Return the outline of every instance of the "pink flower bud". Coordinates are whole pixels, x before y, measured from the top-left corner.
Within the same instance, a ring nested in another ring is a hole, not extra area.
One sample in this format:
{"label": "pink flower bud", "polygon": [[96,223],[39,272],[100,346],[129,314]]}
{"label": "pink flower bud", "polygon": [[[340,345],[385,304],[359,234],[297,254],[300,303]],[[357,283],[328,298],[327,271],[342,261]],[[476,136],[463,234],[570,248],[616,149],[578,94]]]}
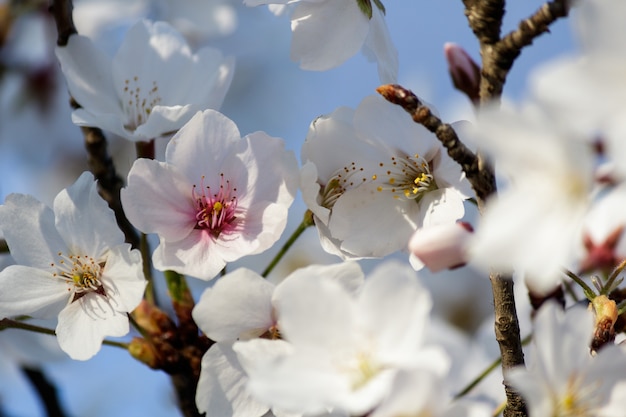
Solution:
{"label": "pink flower bud", "polygon": [[409,243],[409,251],[414,255],[427,267],[434,273],[443,269],[452,269],[463,266],[467,262],[466,244],[469,237],[473,230],[470,224],[463,222],[436,225],[418,229],[414,234]]}
{"label": "pink flower bud", "polygon": [[467,95],[473,103],[478,103],[479,99],[480,68],[463,48],[456,44],[447,42],[444,46],[444,52],[448,65],[449,72],[455,88],[461,91]]}

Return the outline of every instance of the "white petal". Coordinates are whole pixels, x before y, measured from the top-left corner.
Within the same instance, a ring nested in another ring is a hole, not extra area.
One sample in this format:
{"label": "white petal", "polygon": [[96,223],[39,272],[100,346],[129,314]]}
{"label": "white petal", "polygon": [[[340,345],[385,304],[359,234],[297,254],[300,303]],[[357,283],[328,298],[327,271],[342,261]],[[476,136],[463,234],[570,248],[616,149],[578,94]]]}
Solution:
{"label": "white petal", "polygon": [[228,346],[217,343],[212,345],[202,358],[201,371],[196,393],[196,405],[201,413],[206,412],[207,416],[259,417],[263,415],[268,411],[269,407],[258,402],[249,394],[246,385],[248,379],[232,349]]}
{"label": "white petal", "polygon": [[367,278],[358,297],[358,301],[361,315],[371,332],[377,335],[377,351],[390,363],[397,363],[399,367],[413,362],[416,358],[416,349],[423,344],[424,331],[432,303],[427,290],[420,284],[415,273],[411,267],[397,262],[385,262],[373,271],[371,275]]}
{"label": "white petal", "polygon": [[[379,192],[376,184],[370,183],[348,191],[343,194],[334,206],[329,228],[333,236],[342,241],[341,249],[362,257],[382,257],[404,248],[408,242],[416,226],[409,217],[404,214],[401,206],[391,193],[385,191]],[[419,207],[414,201],[410,201],[412,207],[417,210]]]}
{"label": "white petal", "polygon": [[213,287],[205,290],[192,312],[195,321],[201,329],[209,338],[218,342],[233,342],[242,336],[249,337],[257,337],[263,334],[274,324],[271,299],[275,287],[256,273],[243,267],[220,278]]}
{"label": "white petal", "polygon": [[96,114],[104,113],[114,115],[118,118],[122,118],[122,110],[114,90],[111,69],[111,58],[101,51],[87,37],[76,35],[71,35],[66,47],[57,47],[55,51],[68,84],[68,88],[73,98],[91,113]]}
{"label": "white petal", "polygon": [[153,253],[153,262],[156,269],[164,271],[167,270],[172,270],[185,275],[190,275],[197,278],[205,280],[209,280],[215,277],[225,266],[226,262],[223,258],[223,248],[216,244],[215,240],[208,232],[201,230],[192,230],[188,236],[180,241],[172,242],[162,240]]}
{"label": "white petal", "polygon": [[132,312],[138,305],[141,302],[145,289],[147,283],[144,276],[143,268],[143,264],[140,252],[136,249],[131,249],[130,245],[126,244],[122,244],[109,249],[105,267],[102,273],[102,282],[108,297],[115,310],[121,313]]}
{"label": "white petal", "polygon": [[359,8],[357,2],[353,0],[335,0],[322,2],[300,2],[292,14],[292,29],[293,35],[291,51],[291,59],[300,63],[301,68],[307,70],[324,71],[338,66],[357,53],[363,45],[369,30],[369,21]]}
{"label": "white petal", "polygon": [[379,78],[382,84],[388,84],[397,83],[399,62],[398,57],[398,52],[393,44],[383,14],[377,6],[372,5],[372,17],[370,21],[370,28],[364,46],[364,51],[367,56],[378,63],[378,70]]}
{"label": "white petal", "polygon": [[11,265],[0,272],[0,318],[21,315],[29,315],[39,318],[55,318],[67,303],[70,296],[71,287],[63,281],[53,278],[52,273],[43,270],[20,265]]}
{"label": "white petal", "polygon": [[[234,122],[215,110],[207,110],[202,113],[198,112],[170,141],[166,149],[166,161],[174,165],[191,181],[199,185],[203,175],[210,181],[219,181],[219,167],[227,155],[245,145],[241,140],[240,132]],[[220,185],[208,183],[211,187]]]}
{"label": "white petal", "polygon": [[71,303],[59,313],[59,320],[56,330],[58,340],[62,350],[66,352],[74,360],[87,360],[98,352],[105,336],[123,336],[128,333],[129,329],[128,317],[115,311],[103,296],[94,293],[90,293]]}
{"label": "white petal", "polygon": [[54,224],[54,214],[52,210],[31,196],[19,194],[10,194],[6,199],[5,204],[0,207],[0,226],[16,263],[39,268],[49,268],[51,263],[56,261],[59,251],[67,252],[67,246],[58,232]]}
{"label": "white petal", "polygon": [[60,192],[54,200],[54,210],[56,218],[56,227],[73,254],[88,255],[98,259],[108,248],[124,242],[124,236],[117,225],[113,211],[108,206],[98,193],[95,180],[90,172],[84,172],[73,185]]}
{"label": "white petal", "polygon": [[349,346],[353,344],[354,324],[357,319],[357,312],[355,302],[346,290],[337,282],[326,277],[318,276],[315,271],[308,269],[286,280],[275,290],[273,301],[278,319],[279,328],[285,340],[297,346],[314,346],[331,350],[343,346]]}

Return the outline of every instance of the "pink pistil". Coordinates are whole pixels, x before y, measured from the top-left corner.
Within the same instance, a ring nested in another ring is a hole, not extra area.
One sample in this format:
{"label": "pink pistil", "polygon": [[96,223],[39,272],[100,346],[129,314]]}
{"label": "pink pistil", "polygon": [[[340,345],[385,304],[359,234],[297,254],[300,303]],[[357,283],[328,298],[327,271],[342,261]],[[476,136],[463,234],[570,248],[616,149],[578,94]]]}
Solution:
{"label": "pink pistil", "polygon": [[231,188],[230,182],[224,179],[224,175],[220,173],[220,185],[217,193],[212,193],[209,186],[204,187],[204,176],[201,180],[201,195],[197,191],[195,183],[192,190],[192,195],[195,203],[196,213],[196,229],[203,229],[207,230],[216,238],[222,233],[227,233],[235,229],[237,216],[236,218],[235,214],[237,206],[236,188]]}

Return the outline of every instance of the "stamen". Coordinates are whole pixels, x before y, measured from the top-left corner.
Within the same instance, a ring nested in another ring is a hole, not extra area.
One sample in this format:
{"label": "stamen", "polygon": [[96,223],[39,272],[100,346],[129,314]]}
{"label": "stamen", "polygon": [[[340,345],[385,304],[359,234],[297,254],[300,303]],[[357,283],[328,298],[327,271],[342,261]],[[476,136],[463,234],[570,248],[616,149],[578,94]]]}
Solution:
{"label": "stamen", "polygon": [[63,280],[69,284],[68,291],[72,291],[74,295],[70,302],[74,301],[90,292],[94,292],[106,297],[106,293],[101,281],[101,277],[105,264],[103,261],[98,262],[93,258],[87,255],[68,255],[58,252],[59,259],[58,263],[51,263],[51,266],[54,270],[53,277]]}
{"label": "stamen", "polygon": [[371,179],[376,180],[380,177],[386,178],[386,180],[381,178],[382,184],[377,187],[377,192],[388,191],[392,193],[394,199],[403,198],[419,201],[426,192],[437,189],[437,185],[431,172],[431,164],[418,154],[411,156],[392,156],[389,163],[379,162],[379,168],[389,167],[383,173],[387,175],[373,175]]}
{"label": "stamen", "polygon": [[237,205],[236,188],[231,188],[230,180],[225,180],[223,172],[220,176],[220,185],[217,193],[211,193],[211,187],[204,185],[205,176],[202,176],[200,185],[201,193],[198,193],[195,183],[192,189],[192,197],[195,203],[196,209],[196,228],[208,230],[216,239],[221,233],[230,232],[235,229],[237,217],[236,215]]}
{"label": "stamen", "polygon": [[138,127],[146,122],[152,110],[156,105],[160,104],[162,100],[159,94],[158,87],[156,81],[152,81],[152,88],[146,93],[139,87],[139,76],[134,76],[131,80],[127,79],[124,81],[123,94],[121,100],[124,112],[127,117],[127,121],[124,126],[127,129],[133,131]]}

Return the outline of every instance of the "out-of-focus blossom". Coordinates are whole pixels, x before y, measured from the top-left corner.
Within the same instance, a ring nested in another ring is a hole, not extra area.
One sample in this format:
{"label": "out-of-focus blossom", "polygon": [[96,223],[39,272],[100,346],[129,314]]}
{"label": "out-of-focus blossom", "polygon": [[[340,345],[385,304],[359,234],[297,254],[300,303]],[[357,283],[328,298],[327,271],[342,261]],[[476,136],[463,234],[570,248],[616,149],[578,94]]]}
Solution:
{"label": "out-of-focus blossom", "polygon": [[92,174],[84,173],[72,186],[59,193],[54,202],[54,211],[28,195],[11,194],[0,208],[0,225],[17,265],[9,266],[0,273],[0,317],[27,315],[38,318],[58,318],[56,332],[61,348],[74,359],[85,360],[98,353],[104,336],[123,336],[129,332],[128,314],[140,303],[146,283],[143,274],[141,255],[124,242],[124,236],[117,226],[113,213],[99,195]]}
{"label": "out-of-focus blossom", "polygon": [[451,269],[462,266],[468,261],[467,248],[467,244],[473,230],[469,224],[464,222],[457,222],[434,225],[417,229],[409,242],[409,250],[411,254],[411,264],[417,270],[425,266],[434,273],[444,269]]}
{"label": "out-of-focus blossom", "polygon": [[593,333],[593,316],[591,312],[582,307],[575,307],[564,313],[556,303],[546,303],[536,315],[533,336],[535,351],[534,361],[529,369],[521,368],[513,368],[504,377],[525,399],[530,417],[554,416],[558,417],[581,416],[597,416],[606,417],[620,415],[610,413],[610,407],[620,406],[623,411],[625,397],[611,397],[612,390],[617,383],[625,380],[626,370],[626,355],[618,346],[605,346],[593,358],[588,347]]}
{"label": "out-of-focus blossom", "polygon": [[489,108],[481,112],[474,136],[475,141],[497,161],[498,168],[510,181],[509,186],[488,202],[485,212],[469,245],[471,260],[486,268],[493,268],[510,272],[514,269],[524,273],[529,290],[537,294],[548,294],[559,284],[562,268],[569,265],[575,259],[575,250],[584,217],[590,205],[594,179],[595,153],[592,144],[563,125],[545,115],[540,107],[528,103],[520,109],[505,107],[501,109]]}
{"label": "out-of-focus blossom", "polygon": [[286,225],[288,208],[293,201],[297,187],[297,162],[292,152],[285,150],[283,140],[269,136],[263,132],[256,132],[242,138],[235,123],[217,111],[208,110],[198,113],[171,139],[166,148],[166,162],[144,159],[135,160],[128,176],[128,186],[121,191],[122,204],[131,223],[144,233],[158,233],[160,242],[153,255],[154,266],[160,270],[170,270],[207,280],[216,276],[226,264],[247,255],[261,253],[273,245],[279,238]]}
{"label": "out-of-focus blossom", "polygon": [[72,120],[76,125],[98,127],[133,141],[147,141],[176,132],[198,111],[206,109],[216,109],[220,107],[232,79],[234,64],[233,58],[224,58],[221,52],[212,48],[203,48],[193,54],[182,35],[165,22],[152,23],[144,20],[136,23],[128,32],[116,55],[112,60],[86,37],[73,34],[66,47],[57,47],[56,52],[71,95],[82,106],[73,112]]}
{"label": "out-of-focus blossom", "polygon": [[[397,51],[392,42],[384,18],[384,8],[379,0],[374,0],[373,4],[368,0],[297,0],[291,15],[291,27],[293,34],[291,53],[292,60],[300,63],[300,67],[305,70],[324,71],[339,66],[362,49],[367,57],[377,62],[379,77],[382,83],[393,83],[397,81],[398,65]],[[256,6],[264,4],[284,5],[291,2],[287,0],[243,0],[247,6]],[[369,10],[364,11],[363,6]]]}
{"label": "out-of-focus blossom", "polygon": [[463,201],[470,195],[469,186],[459,166],[451,160],[432,133],[413,121],[402,109],[375,95],[364,99],[356,110],[343,107],[317,119],[312,123],[302,150],[301,187],[304,201],[315,216],[315,223],[325,250],[345,258],[366,257],[381,257],[405,248],[416,228],[435,224],[452,223],[464,215]]}
{"label": "out-of-focus blossom", "polygon": [[[411,268],[390,261],[374,271],[356,294],[348,290],[338,282],[321,276],[286,280],[275,293],[274,305],[279,314],[278,325],[283,341],[258,339],[235,343],[234,349],[250,379],[249,388],[258,399],[291,412],[316,413],[331,409],[359,416],[370,411],[389,395],[394,377],[402,369],[427,369],[439,374],[447,369],[448,359],[438,348],[425,345],[424,330],[431,306],[429,295],[420,284]],[[282,352],[278,353],[274,346],[279,341],[282,345]]]}
{"label": "out-of-focus blossom", "polygon": [[[234,271],[221,278],[213,287],[206,290],[193,311],[194,320],[208,337],[216,342],[203,357],[196,398],[198,409],[208,415],[227,415],[248,417],[264,415],[271,407],[254,399],[246,388],[248,378],[232,348],[232,344],[238,340],[250,340],[255,338],[280,339],[280,329],[278,325],[280,311],[275,308],[276,298],[275,294],[280,294],[280,287],[292,280],[313,280],[323,277],[336,280],[349,289],[356,289],[363,282],[363,274],[356,263],[343,263],[338,265],[322,266],[312,266],[297,270],[276,286],[249,269],[242,268]],[[282,343],[271,344],[275,355],[281,355],[286,348]],[[274,410],[274,414],[281,415],[278,410]]]}

